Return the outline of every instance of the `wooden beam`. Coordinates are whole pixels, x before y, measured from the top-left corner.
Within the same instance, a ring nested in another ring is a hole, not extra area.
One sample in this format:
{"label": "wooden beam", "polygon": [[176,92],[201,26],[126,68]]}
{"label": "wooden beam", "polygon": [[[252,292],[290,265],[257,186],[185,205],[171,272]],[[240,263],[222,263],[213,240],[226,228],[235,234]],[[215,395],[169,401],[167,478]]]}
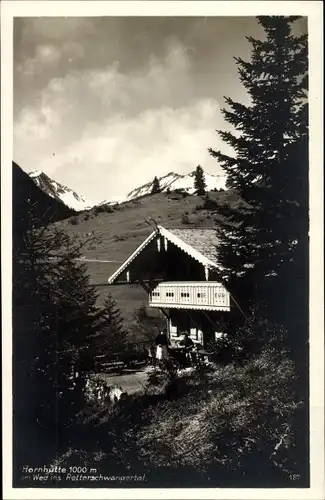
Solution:
{"label": "wooden beam", "polygon": [[191,314],[189,312],[187,313],[189,317],[196,327],[197,328],[199,328],[199,326],[196,321],[195,322]]}
{"label": "wooden beam", "polygon": [[216,324],[212,321],[208,314],[203,310],[202,311],[203,313],[205,317],[206,317],[213,327],[214,328],[216,328]]}
{"label": "wooden beam", "polygon": [[[142,281],[140,282],[145,291],[149,294],[151,290],[150,289],[148,286],[147,287],[145,281]],[[167,319],[169,319],[169,316],[163,308],[158,308]]]}
{"label": "wooden beam", "polygon": [[149,280],[139,281],[141,280],[127,281],[122,281],[110,283],[106,282],[102,283],[91,283],[88,285],[86,286],[93,286],[97,287],[110,286],[129,285],[141,285],[142,282],[145,283],[150,283],[153,281],[162,282],[165,280],[163,279],[158,279],[154,280]]}
{"label": "wooden beam", "polygon": [[[146,284],[146,281],[142,280],[139,281],[141,282],[139,282],[145,291],[149,294],[150,292],[150,286],[149,288]],[[150,283],[150,281],[147,282]]]}
{"label": "wooden beam", "polygon": [[163,308],[159,308],[159,309],[165,317],[169,320],[170,318],[168,314]]}

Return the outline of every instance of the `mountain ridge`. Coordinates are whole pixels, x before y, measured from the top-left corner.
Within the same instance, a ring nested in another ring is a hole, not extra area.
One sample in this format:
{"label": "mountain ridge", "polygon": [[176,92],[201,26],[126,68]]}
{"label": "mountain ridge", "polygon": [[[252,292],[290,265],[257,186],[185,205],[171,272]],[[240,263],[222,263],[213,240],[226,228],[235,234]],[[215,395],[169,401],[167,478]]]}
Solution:
{"label": "mountain ridge", "polygon": [[[168,190],[183,190],[190,194],[194,194],[195,189],[194,185],[195,175],[195,170],[187,174],[179,174],[174,172],[170,172],[164,176],[158,177],[161,192],[165,192]],[[215,175],[204,172],[206,184],[206,191],[221,190],[226,190],[226,176],[222,175]],[[120,203],[132,201],[143,196],[150,195],[152,191],[153,184],[153,180],[130,191]],[[106,204],[113,204],[107,200],[101,203],[101,205]]]}
{"label": "mountain ridge", "polygon": [[91,209],[94,205],[87,201],[85,198],[63,184],[60,183],[51,178],[46,174],[42,171],[36,171],[29,172],[28,174],[35,184],[44,192],[53,198],[64,203],[68,207],[76,211],[80,211],[87,210]]}
{"label": "mountain ridge", "polygon": [[[151,194],[153,186],[153,180],[139,186],[130,191],[127,195],[110,199],[106,199],[100,202],[91,203],[82,196],[66,186],[56,181],[43,172],[38,170],[29,172],[29,176],[36,185],[45,193],[51,197],[63,203],[68,207],[78,212],[90,210],[96,206],[111,205],[126,203]],[[161,192],[181,190],[193,195],[195,191],[194,183],[195,177],[195,170],[187,174],[179,174],[172,171],[158,178]],[[204,172],[207,191],[215,191],[226,190],[226,177],[223,175],[215,175]]]}
{"label": "mountain ridge", "polygon": [[60,201],[52,198],[36,185],[27,173],[16,163],[12,161],[12,195],[13,217],[13,229],[14,235],[24,234],[24,231],[27,226],[26,220],[30,215],[31,210],[33,215],[40,224],[46,224],[61,221],[75,215],[76,211],[68,207]]}

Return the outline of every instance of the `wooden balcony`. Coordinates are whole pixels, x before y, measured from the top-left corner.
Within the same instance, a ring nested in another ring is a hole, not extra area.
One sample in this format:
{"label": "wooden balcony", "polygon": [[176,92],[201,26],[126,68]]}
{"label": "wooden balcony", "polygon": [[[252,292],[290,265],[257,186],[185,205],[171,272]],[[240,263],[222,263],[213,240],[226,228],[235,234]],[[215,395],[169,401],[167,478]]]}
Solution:
{"label": "wooden balcony", "polygon": [[200,282],[163,282],[156,286],[149,295],[149,307],[167,308],[188,309],[204,310],[230,311],[230,294],[219,282],[207,282],[204,281]]}

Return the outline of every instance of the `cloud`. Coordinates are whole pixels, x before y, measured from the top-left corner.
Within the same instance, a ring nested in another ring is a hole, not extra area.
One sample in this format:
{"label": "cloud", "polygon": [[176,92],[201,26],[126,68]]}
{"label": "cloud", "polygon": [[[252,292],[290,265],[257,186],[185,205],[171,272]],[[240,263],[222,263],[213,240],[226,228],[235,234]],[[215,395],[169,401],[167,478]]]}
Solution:
{"label": "cloud", "polygon": [[48,45],[38,45],[36,49],[36,61],[37,59],[40,63],[44,63],[46,64],[55,62],[60,59],[61,55],[61,53],[59,49],[53,45],[46,44]]}
{"label": "cloud", "polygon": [[[152,179],[154,175],[162,175],[172,171],[187,173],[195,168],[198,163],[204,166],[209,162],[209,171],[217,172],[217,162],[208,158],[207,147],[215,141],[214,129],[220,116],[218,102],[211,100],[200,100],[184,108],[175,109],[166,107],[147,110],[134,117],[125,118],[114,115],[101,124],[94,124],[86,129],[81,137],[51,161],[51,168],[58,178],[64,175],[72,183],[81,173],[86,187],[98,183],[91,196],[99,200],[116,195],[122,195],[139,185]],[[40,165],[40,169],[46,169],[49,163],[45,159]]]}
{"label": "cloud", "polygon": [[80,44],[72,41],[68,41],[63,43],[56,43],[36,44],[32,57],[27,57],[15,66],[15,70],[18,74],[20,78],[32,81],[36,78],[42,77],[47,74],[50,74],[57,71],[60,67],[69,67],[69,63],[84,58],[84,49]]}
{"label": "cloud", "polygon": [[[132,72],[123,72],[118,61],[102,69],[70,72],[64,78],[53,78],[42,92],[35,104],[27,106],[18,114],[15,126],[15,151],[19,151],[22,166],[28,169],[40,169],[89,198],[99,200],[125,194],[142,183],[149,181],[153,176],[165,174],[172,170],[181,173],[188,173],[200,163],[208,172],[217,173],[221,171],[215,160],[208,155],[207,148],[215,145],[218,140],[215,129],[223,126],[218,102],[214,99],[195,96],[191,90],[192,85],[190,56],[183,46],[175,40],[171,40],[164,57],[159,60],[152,54],[146,66]],[[37,51],[38,61],[43,57],[42,65],[56,62],[49,45]]]}
{"label": "cloud", "polygon": [[20,120],[15,127],[15,135],[16,139],[29,140],[33,141],[45,139],[50,137],[56,124],[58,123],[59,117],[52,109],[47,106],[43,106],[36,112],[32,110],[24,109],[21,114]]}
{"label": "cloud", "polygon": [[44,66],[49,65],[57,64],[62,56],[62,52],[57,46],[49,44],[41,44],[36,46],[34,56],[30,58],[26,58],[23,62],[17,65],[16,70],[19,73],[23,76],[28,77],[32,77],[43,70],[44,70]]}

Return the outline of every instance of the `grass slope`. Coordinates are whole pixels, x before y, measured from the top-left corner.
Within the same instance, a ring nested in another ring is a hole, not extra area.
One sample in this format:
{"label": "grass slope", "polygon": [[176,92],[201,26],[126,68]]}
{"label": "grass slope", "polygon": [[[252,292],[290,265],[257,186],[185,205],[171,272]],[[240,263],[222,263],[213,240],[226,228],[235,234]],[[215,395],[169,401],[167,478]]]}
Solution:
{"label": "grass slope", "polygon": [[[286,357],[266,351],[244,363],[217,364],[211,367],[209,371],[193,370],[180,373],[172,386],[168,373],[152,372],[144,378],[142,391],[131,395],[122,406],[114,406],[101,402],[87,405],[74,422],[61,436],[58,444],[51,436],[45,448],[43,439],[41,450],[37,450],[37,457],[50,455],[46,463],[66,467],[95,467],[102,476],[96,483],[96,487],[251,487],[292,487],[292,477],[296,478],[294,487],[308,487],[308,467],[301,438],[301,421],[303,405],[295,393],[295,374],[293,365]],[[91,481],[66,481],[63,473],[59,487],[92,487]],[[49,476],[43,487],[54,487],[55,483]],[[135,482],[130,475],[145,476],[145,481]],[[105,481],[105,475],[116,477],[111,481]],[[21,471],[16,480],[19,487]],[[123,482],[116,476],[124,476]],[[29,455],[28,464],[33,463]]]}
{"label": "grass slope", "polygon": [[[153,230],[145,221],[146,218],[152,218],[160,225],[167,227],[181,226],[185,221],[186,227],[197,226],[215,226],[216,210],[209,210],[197,208],[203,204],[202,198],[190,195],[186,196],[172,192],[152,195],[119,205],[112,209],[108,206],[98,207],[61,222],[57,224],[66,230],[69,235],[76,234],[81,238],[85,238],[91,232],[100,239],[101,243],[92,248],[86,248],[84,254],[87,259],[110,260],[117,262],[87,262],[92,283],[107,282],[108,278],[119,266]],[[99,287],[99,304],[102,305],[105,294],[110,292],[117,303],[125,320],[129,322],[135,309],[141,305],[147,303],[147,294],[138,286],[125,286]],[[230,203],[237,203],[237,197],[231,192],[210,192],[209,197],[219,203],[226,201]]]}

